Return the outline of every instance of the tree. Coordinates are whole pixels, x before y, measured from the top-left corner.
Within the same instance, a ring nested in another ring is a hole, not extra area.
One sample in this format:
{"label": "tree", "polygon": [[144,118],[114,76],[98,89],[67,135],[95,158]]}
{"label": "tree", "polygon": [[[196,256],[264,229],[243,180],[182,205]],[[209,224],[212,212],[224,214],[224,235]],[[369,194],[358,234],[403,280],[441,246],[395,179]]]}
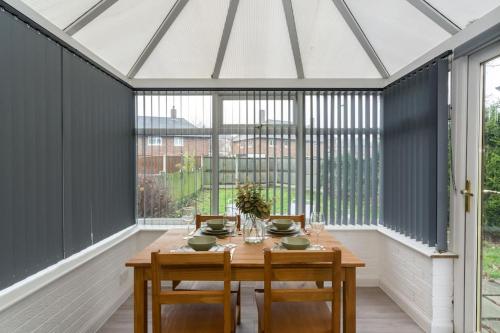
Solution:
{"label": "tree", "polygon": [[[500,100],[499,100],[487,107],[485,111],[484,128],[484,133],[483,178],[483,188],[486,189],[496,191],[500,191]],[[496,195],[490,195],[484,199],[484,212],[485,224],[488,226],[496,226],[500,227],[500,196]]]}

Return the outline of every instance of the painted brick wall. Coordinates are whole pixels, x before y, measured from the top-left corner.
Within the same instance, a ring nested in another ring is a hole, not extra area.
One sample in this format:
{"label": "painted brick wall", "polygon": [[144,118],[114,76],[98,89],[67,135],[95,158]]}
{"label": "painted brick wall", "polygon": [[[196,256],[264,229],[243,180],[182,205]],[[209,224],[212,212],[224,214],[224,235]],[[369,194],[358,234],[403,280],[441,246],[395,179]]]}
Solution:
{"label": "painted brick wall", "polygon": [[375,229],[371,230],[337,230],[331,231],[335,238],[351,250],[354,254],[360,258],[366,263],[366,267],[357,269],[357,280],[358,286],[378,286],[379,276],[379,268],[380,264],[379,247],[380,237],[379,232]]}
{"label": "painted brick wall", "polygon": [[104,323],[107,319],[125,300],[131,294],[133,279],[132,269],[126,268],[123,264],[129,257],[161,235],[165,231],[142,231],[129,237],[115,246],[87,262],[0,313],[0,332],[18,333],[35,332],[93,332]]}
{"label": "painted brick wall", "polygon": [[427,332],[440,333],[453,333],[453,258],[433,258],[429,255],[425,255],[380,232],[380,242],[379,254],[380,262],[379,287],[387,294]]}

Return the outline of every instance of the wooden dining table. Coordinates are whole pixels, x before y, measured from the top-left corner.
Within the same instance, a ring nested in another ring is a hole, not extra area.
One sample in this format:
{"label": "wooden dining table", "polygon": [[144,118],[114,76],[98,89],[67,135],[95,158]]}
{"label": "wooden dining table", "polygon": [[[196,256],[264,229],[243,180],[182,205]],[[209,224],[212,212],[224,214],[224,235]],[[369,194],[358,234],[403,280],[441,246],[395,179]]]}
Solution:
{"label": "wooden dining table", "polygon": [[[148,305],[147,294],[148,283],[151,279],[151,253],[156,251],[169,252],[186,244],[185,235],[185,231],[177,229],[170,229],[152,243],[127,261],[125,266],[134,268],[134,332],[139,333],[147,333],[147,321]],[[322,231],[319,236],[319,243],[326,248],[339,247],[342,252],[342,260],[341,264],[343,291],[342,309],[343,315],[343,332],[348,333],[356,333],[356,268],[365,266],[365,263],[354,254],[345,246],[335,238],[334,232]],[[246,244],[241,235],[232,237],[231,242],[237,245],[232,256],[231,262],[232,280],[237,281],[264,281],[264,260],[263,249],[274,247],[280,238],[270,237],[257,244]],[[331,267],[320,263],[306,266],[320,287],[322,282],[331,279]],[[229,238],[217,240],[219,244],[229,243]],[[311,242],[316,243],[316,236],[311,236]]]}

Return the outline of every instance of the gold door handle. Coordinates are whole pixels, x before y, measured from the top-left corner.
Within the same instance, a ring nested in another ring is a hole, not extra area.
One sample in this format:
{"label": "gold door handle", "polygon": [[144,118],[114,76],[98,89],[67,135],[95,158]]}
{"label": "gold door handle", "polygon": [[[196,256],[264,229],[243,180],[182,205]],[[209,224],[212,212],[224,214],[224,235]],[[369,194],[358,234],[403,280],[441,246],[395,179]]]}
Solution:
{"label": "gold door handle", "polygon": [[465,189],[461,190],[460,194],[461,193],[464,197],[465,203],[465,212],[469,212],[470,210],[470,198],[474,196],[474,195],[471,191],[471,185],[470,180],[466,180]]}

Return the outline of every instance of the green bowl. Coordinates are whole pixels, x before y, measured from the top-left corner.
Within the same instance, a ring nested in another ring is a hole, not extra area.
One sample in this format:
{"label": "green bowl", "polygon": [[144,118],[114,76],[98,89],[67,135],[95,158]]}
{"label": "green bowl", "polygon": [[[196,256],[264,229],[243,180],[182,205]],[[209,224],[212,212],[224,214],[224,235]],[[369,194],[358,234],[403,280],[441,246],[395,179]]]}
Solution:
{"label": "green bowl", "polygon": [[220,219],[212,219],[214,220],[209,220],[206,222],[209,227],[213,230],[222,230],[224,227],[224,220]]}
{"label": "green bowl", "polygon": [[211,249],[216,243],[216,237],[214,236],[198,236],[190,239],[188,239],[188,245],[196,251],[207,251]]}
{"label": "green bowl", "polygon": [[309,247],[310,243],[310,242],[307,238],[299,237],[283,237],[281,241],[282,246],[289,250],[303,250]]}
{"label": "green bowl", "polygon": [[275,219],[277,220],[272,220],[272,222],[273,226],[277,228],[279,230],[286,230],[290,228],[293,224],[294,223],[292,220],[286,219]]}

